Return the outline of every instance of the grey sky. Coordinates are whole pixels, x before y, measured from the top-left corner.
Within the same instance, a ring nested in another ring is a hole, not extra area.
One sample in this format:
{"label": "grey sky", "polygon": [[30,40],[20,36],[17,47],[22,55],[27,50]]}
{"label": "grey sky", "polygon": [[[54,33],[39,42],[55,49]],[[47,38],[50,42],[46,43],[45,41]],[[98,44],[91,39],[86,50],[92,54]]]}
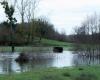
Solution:
{"label": "grey sky", "polygon": [[[94,14],[96,12],[98,15],[100,12],[100,0],[40,0],[38,7],[38,9],[36,11],[36,15],[37,17],[41,16],[45,16],[49,19],[52,24],[54,24],[55,28],[61,32],[61,31],[65,31],[68,34],[72,33],[74,31],[72,30],[76,25],[80,25],[82,21],[84,21],[88,15],[89,15],[89,16]],[[5,20],[4,14],[1,5],[0,7],[0,23],[3,20]]]}

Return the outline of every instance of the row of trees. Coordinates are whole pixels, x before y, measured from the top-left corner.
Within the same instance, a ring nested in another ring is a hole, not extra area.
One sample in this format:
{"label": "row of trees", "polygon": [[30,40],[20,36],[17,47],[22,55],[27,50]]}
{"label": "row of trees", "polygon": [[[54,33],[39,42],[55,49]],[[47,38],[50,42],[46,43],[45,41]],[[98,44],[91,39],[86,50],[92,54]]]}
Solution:
{"label": "row of trees", "polygon": [[[41,42],[41,39],[44,38],[58,40],[62,41],[66,41],[66,35],[64,33],[60,33],[57,31],[55,29],[53,25],[44,19],[40,18],[42,19],[36,19],[32,20],[35,22],[31,22],[29,23],[27,22],[23,24],[24,26],[22,30],[22,23],[17,23],[15,29],[14,27],[13,40],[14,44],[19,45],[23,45],[30,44],[34,43],[32,44],[37,43],[33,41],[36,41]],[[3,45],[11,45],[12,38],[10,37],[11,35],[11,28],[6,25],[3,25],[6,23],[4,22],[0,24],[0,44]],[[32,23],[32,28],[28,25],[31,25]],[[33,31],[29,31],[31,30],[33,29]]]}
{"label": "row of trees", "polygon": [[[10,6],[8,3],[8,1],[4,0],[5,1],[1,2],[1,6],[2,4],[5,11],[6,17],[7,15],[7,20],[1,23],[0,26],[0,45],[23,45],[33,43],[36,38],[38,38],[39,42],[41,41],[41,38],[45,38],[59,40],[65,41],[66,38],[64,37],[67,36],[63,33],[60,34],[59,32],[54,29],[54,26],[45,19],[42,18],[38,19],[35,18],[35,9],[36,9],[39,2],[39,0],[12,0],[13,4],[12,2]],[[22,18],[20,23],[15,23],[17,22],[16,18],[13,17],[16,12],[16,11],[20,14],[18,19]]]}
{"label": "row of trees", "polygon": [[92,15],[94,16],[87,17],[87,19],[80,25],[82,26],[75,27],[74,31],[75,33],[76,34],[72,35],[71,36],[72,41],[79,43],[100,43],[100,16],[96,14]]}

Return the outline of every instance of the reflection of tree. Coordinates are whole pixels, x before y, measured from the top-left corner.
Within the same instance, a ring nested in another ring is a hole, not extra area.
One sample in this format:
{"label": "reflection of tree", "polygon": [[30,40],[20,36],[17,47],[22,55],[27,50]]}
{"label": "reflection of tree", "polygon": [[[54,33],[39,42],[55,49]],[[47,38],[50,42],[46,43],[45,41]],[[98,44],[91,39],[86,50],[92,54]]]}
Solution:
{"label": "reflection of tree", "polygon": [[25,64],[23,63],[19,63],[20,68],[20,72],[22,72],[26,71],[25,66]]}
{"label": "reflection of tree", "polygon": [[4,59],[2,62],[2,69],[4,73],[8,73],[9,74],[13,72],[12,67],[12,59],[10,58],[6,58],[8,59]]}
{"label": "reflection of tree", "polygon": [[76,55],[75,56],[73,62],[75,66],[82,65],[93,65],[100,64],[100,50],[98,49],[86,49],[88,50],[80,51],[75,51],[73,52],[78,54]]}
{"label": "reflection of tree", "polygon": [[[46,67],[49,67],[52,66],[52,64],[54,59],[53,55],[51,55],[51,53],[50,54],[47,54],[47,53],[46,54],[45,53],[43,54],[43,53],[38,53],[38,54],[37,53],[35,54],[35,53],[33,55],[32,54],[30,58],[31,58],[31,60],[28,62],[27,63],[19,63],[20,69],[21,72],[30,71],[37,68],[39,69],[39,68],[46,68]],[[31,58],[31,57],[33,57]],[[33,59],[32,59],[33,58]]]}

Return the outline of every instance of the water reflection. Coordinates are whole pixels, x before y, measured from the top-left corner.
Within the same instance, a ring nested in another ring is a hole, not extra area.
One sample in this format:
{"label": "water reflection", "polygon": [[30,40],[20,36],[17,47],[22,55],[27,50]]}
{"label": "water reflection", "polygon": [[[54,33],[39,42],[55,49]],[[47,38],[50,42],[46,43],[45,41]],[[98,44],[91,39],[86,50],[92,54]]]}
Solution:
{"label": "water reflection", "polygon": [[73,59],[73,63],[75,66],[86,65],[95,65],[100,64],[100,49],[85,49],[87,50],[79,51],[75,51],[72,53],[76,54]]}
{"label": "water reflection", "polygon": [[[31,55],[30,60],[28,63],[18,63],[15,61],[15,57],[16,58],[19,56],[18,53],[10,54],[7,53],[5,54],[0,53],[0,73],[3,74],[7,74],[5,73],[9,74],[13,72],[21,72],[30,71],[34,69],[44,68],[51,67],[61,67],[72,66],[73,55],[71,51],[65,51],[62,53],[55,53],[51,52],[41,53],[31,53],[33,54],[29,53],[31,54],[30,57]],[[32,59],[33,58],[35,59]]]}
{"label": "water reflection", "polygon": [[44,57],[44,56],[39,57],[41,56],[36,56],[38,57],[34,56],[36,58],[33,60],[28,61],[30,62],[24,63],[19,63],[20,69],[21,72],[30,71],[33,69],[37,69],[35,68],[39,69],[37,68],[43,68],[50,67],[52,64],[54,58],[46,58],[49,56],[45,57],[47,56]]}
{"label": "water reflection", "polygon": [[2,67],[2,72],[6,73],[10,73],[13,72],[12,67],[12,59],[10,57],[9,59],[5,59],[1,61]]}
{"label": "water reflection", "polygon": [[13,55],[10,53],[0,53],[0,74],[9,74],[14,72],[15,71],[14,68],[15,64],[14,66],[15,63],[13,62],[15,57],[19,56],[17,55],[19,54],[15,53]]}
{"label": "water reflection", "polygon": [[21,70],[20,71],[24,72],[25,71],[29,71],[33,69],[45,68],[50,67],[61,67],[72,66],[73,55],[71,51],[65,51],[62,53],[47,53],[35,54],[35,53],[30,57],[32,57],[33,55],[34,59],[30,61],[29,62],[24,64],[23,62],[23,64],[19,64]]}
{"label": "water reflection", "polygon": [[29,53],[30,55],[29,54],[30,58],[30,61],[26,63],[18,63],[15,61],[15,57],[16,58],[20,55],[17,53],[12,53],[14,54],[6,53],[0,53],[0,74],[8,74],[16,72],[18,73],[21,72],[30,71],[34,69],[44,68],[51,67],[61,67],[59,68],[64,67],[74,66],[87,65],[93,65],[100,64],[100,50],[98,49],[87,49],[85,50],[69,51],[63,51],[63,53],[55,53],[51,52],[35,53]]}

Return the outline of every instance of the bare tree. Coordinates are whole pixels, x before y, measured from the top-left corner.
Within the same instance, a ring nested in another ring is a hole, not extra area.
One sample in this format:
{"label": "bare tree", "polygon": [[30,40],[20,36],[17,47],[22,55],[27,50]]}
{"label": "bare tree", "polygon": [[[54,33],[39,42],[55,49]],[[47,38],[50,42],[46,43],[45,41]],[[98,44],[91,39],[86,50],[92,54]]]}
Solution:
{"label": "bare tree", "polygon": [[20,17],[21,15],[21,19],[22,25],[24,23],[24,19],[26,11],[26,9],[29,4],[29,0],[17,0],[17,7],[19,11]]}
{"label": "bare tree", "polygon": [[[28,39],[31,39],[29,40],[33,39],[33,36],[32,36],[35,31],[34,32],[35,28],[34,23],[35,11],[39,2],[39,0],[19,0],[21,1],[17,1],[17,6],[19,13],[21,17],[22,26],[21,24],[22,27],[21,28],[22,35],[23,33],[24,35],[23,30],[25,20],[29,23],[30,31],[30,33],[28,35]],[[33,28],[33,26],[34,26],[34,27]]]}
{"label": "bare tree", "polygon": [[[74,31],[78,34],[75,34],[79,37],[76,39],[79,39],[82,43],[82,38],[84,41],[85,42],[90,42],[94,43],[95,40],[95,44],[96,43],[100,42],[100,37],[99,39],[100,35],[100,16],[95,13],[94,15],[90,16],[89,15],[85,21],[84,21],[80,27],[74,29]],[[84,34],[86,35],[83,35]]]}
{"label": "bare tree", "polygon": [[39,0],[30,0],[29,3],[29,4],[26,10],[26,15],[27,21],[29,25],[30,29],[29,31],[30,33],[28,35],[28,41],[33,41],[34,35],[35,37],[35,32],[36,28],[35,24],[34,20],[35,22],[35,12],[39,3]]}

